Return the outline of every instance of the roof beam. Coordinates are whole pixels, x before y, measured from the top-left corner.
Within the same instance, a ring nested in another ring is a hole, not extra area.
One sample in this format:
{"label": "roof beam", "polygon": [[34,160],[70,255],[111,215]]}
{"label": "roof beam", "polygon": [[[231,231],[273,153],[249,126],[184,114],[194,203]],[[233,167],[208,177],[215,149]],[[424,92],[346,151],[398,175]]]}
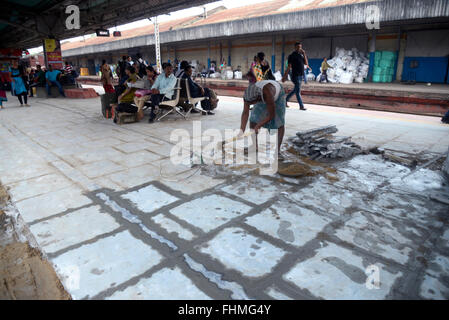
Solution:
{"label": "roof beam", "polygon": [[[70,0],[60,0],[46,1],[44,6],[35,6],[35,9],[21,5],[17,5],[9,0],[3,0],[0,15],[0,23],[10,25],[4,29],[0,35],[0,44],[8,46],[19,46],[28,45],[32,42],[36,45],[40,45],[39,39],[33,41],[27,35],[27,33],[38,34],[43,37],[53,34],[56,38],[65,39],[85,34],[91,30],[99,28],[110,28],[122,24],[136,21],[137,20],[170,12],[171,11],[195,6],[214,1],[212,0],[136,0],[132,1],[116,0],[107,0],[103,2],[96,1]],[[81,30],[65,30],[65,6],[70,4],[78,5],[81,13]],[[25,31],[20,33],[16,32],[19,29]],[[18,19],[15,21],[9,21],[12,19]]]}
{"label": "roof beam", "polygon": [[35,29],[34,29],[24,26],[23,25],[8,21],[0,18],[0,22],[6,24],[10,25],[16,28],[27,31],[33,33],[41,35],[45,37],[47,36],[47,35]]}

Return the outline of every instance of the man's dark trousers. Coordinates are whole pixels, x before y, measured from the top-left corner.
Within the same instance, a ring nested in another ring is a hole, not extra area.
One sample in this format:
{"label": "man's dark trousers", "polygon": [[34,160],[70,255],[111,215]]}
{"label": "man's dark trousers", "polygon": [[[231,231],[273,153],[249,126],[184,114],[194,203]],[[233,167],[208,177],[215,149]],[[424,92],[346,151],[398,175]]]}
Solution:
{"label": "man's dark trousers", "polygon": [[289,94],[286,99],[287,103],[289,101],[292,96],[296,94],[296,97],[301,109],[305,108],[304,107],[300,92],[301,90],[301,85],[303,80],[303,76],[292,77],[292,82],[293,82],[295,86],[293,91],[289,93]]}

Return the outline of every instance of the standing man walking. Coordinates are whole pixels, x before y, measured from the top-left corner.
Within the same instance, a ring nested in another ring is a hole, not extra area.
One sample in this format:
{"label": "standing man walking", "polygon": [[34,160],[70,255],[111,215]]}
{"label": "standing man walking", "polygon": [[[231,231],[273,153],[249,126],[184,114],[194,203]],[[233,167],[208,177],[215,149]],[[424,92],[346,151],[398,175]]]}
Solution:
{"label": "standing man walking", "polygon": [[325,57],[322,63],[321,67],[322,71],[322,74],[319,82],[326,81],[327,84],[328,82],[328,77],[327,72],[329,68],[331,68],[333,67],[329,65],[327,61],[327,58]]}
{"label": "standing man walking", "polygon": [[305,52],[302,48],[302,43],[298,41],[295,45],[295,50],[288,58],[288,66],[286,70],[282,79],[282,83],[286,81],[289,73],[291,70],[292,74],[291,79],[295,86],[293,91],[287,96],[286,101],[288,102],[293,95],[296,94],[296,97],[300,106],[300,110],[306,111],[300,93],[301,89],[301,85],[305,75],[304,70],[304,65],[309,65],[307,57]]}

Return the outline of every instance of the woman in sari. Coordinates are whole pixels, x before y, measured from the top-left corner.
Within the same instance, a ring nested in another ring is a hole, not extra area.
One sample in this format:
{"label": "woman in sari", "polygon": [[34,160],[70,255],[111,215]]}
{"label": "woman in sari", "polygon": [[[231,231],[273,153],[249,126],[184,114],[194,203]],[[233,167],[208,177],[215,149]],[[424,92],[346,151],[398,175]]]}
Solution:
{"label": "woman in sari", "polygon": [[103,87],[106,93],[114,93],[115,91],[113,85],[113,78],[111,69],[109,65],[107,64],[105,60],[102,61],[101,72],[101,81],[103,85]]}
{"label": "woman in sari", "polygon": [[[250,84],[246,90],[244,96],[244,107],[241,118],[241,132],[244,133],[246,129],[248,120],[249,118],[250,128],[255,130],[256,135],[262,127],[263,127],[269,130],[273,129],[278,130],[278,152],[280,152],[280,148],[282,143],[285,130],[285,121],[286,97],[284,89],[278,82],[271,80],[263,80],[254,84]],[[250,115],[250,108],[252,104],[254,106]]]}
{"label": "woman in sari", "polygon": [[254,58],[254,61],[251,66],[250,72],[253,75],[248,77],[250,83],[254,83],[265,80],[275,80],[270,67],[268,63],[265,59],[265,55],[263,52],[259,52]]}
{"label": "woman in sari", "polygon": [[135,91],[138,89],[129,86],[134,83],[140,79],[137,75],[134,67],[128,66],[125,71],[128,77],[128,78],[124,84],[126,88],[124,92],[118,97],[118,104],[111,105],[115,110],[115,115],[114,122],[117,123],[117,115],[122,112],[129,113],[137,113],[138,109],[137,107],[132,105],[134,99]]}

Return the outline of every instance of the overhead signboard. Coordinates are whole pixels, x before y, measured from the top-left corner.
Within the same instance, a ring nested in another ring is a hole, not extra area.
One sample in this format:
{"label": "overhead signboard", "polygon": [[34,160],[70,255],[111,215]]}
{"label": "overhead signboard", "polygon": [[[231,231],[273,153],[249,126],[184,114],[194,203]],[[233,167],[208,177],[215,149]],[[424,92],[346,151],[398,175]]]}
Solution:
{"label": "overhead signboard", "polygon": [[109,30],[105,29],[97,29],[96,31],[96,35],[99,37],[109,37],[110,35]]}
{"label": "overhead signboard", "polygon": [[54,69],[62,70],[63,66],[62,54],[61,50],[60,41],[56,39],[45,39],[44,42],[44,55],[47,66],[52,65]]}
{"label": "overhead signboard", "polygon": [[10,48],[0,48],[0,57],[3,58],[18,58],[22,57],[22,49]]}

